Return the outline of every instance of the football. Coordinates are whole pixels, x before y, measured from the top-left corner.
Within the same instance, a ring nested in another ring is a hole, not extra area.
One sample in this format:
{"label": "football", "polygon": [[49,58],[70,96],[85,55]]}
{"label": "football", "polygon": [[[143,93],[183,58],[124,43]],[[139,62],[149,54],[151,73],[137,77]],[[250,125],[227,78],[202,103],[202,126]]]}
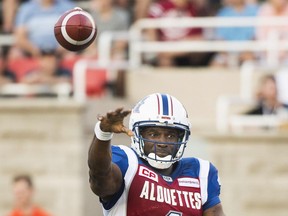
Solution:
{"label": "football", "polygon": [[93,19],[91,15],[87,12],[78,7],[74,7],[76,8],[70,10],[66,12],[59,18],[54,27],[54,34],[59,44],[66,49],[70,51],[79,51],[83,50],[89,46],[95,39],[97,34],[97,28]]}

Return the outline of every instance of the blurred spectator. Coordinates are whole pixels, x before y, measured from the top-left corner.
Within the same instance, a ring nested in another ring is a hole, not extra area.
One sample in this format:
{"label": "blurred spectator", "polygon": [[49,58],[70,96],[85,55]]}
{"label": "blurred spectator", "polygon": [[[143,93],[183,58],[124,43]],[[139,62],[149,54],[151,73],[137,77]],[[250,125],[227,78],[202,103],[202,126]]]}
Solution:
{"label": "blurred spectator", "polygon": [[[225,0],[223,7],[219,11],[216,16],[221,18],[242,17],[256,17],[259,8],[258,4],[247,3],[247,0]],[[215,38],[218,40],[234,41],[255,40],[255,27],[220,27],[216,28],[215,34]],[[215,56],[211,63],[211,66],[239,66],[243,61],[247,60],[251,60],[255,59],[254,53],[250,52],[245,52],[237,53],[239,52],[227,53],[223,52],[216,55]]]}
{"label": "blurred spectator", "polygon": [[[113,4],[113,0],[91,0],[91,6],[90,13],[95,20],[97,24],[98,35],[97,39],[103,32],[112,31],[128,31],[129,27],[129,12],[116,6]],[[126,54],[127,42],[119,41],[115,41],[112,46],[112,59],[124,59]],[[97,46],[98,40],[96,40],[96,43],[85,50],[86,54],[97,57]]]}
{"label": "blurred spectator", "polygon": [[220,8],[222,7],[222,1],[224,0],[191,0],[195,5],[197,9],[199,17],[200,16],[215,16]]}
{"label": "blurred spectator", "polygon": [[20,6],[19,10],[16,17],[15,31],[16,43],[17,47],[21,49],[24,53],[30,56],[36,56],[40,54],[41,50],[52,49],[58,49],[64,51],[64,49],[59,46],[55,38],[54,33],[54,25],[62,14],[68,10],[74,8],[74,4],[66,0],[30,0]]}
{"label": "blurred spectator", "polygon": [[24,2],[29,1],[27,0],[3,0],[2,3],[2,16],[3,22],[2,31],[5,33],[12,33],[14,29],[14,26],[15,16],[17,12],[19,5]]}
{"label": "blurred spectator", "polygon": [[48,97],[62,96],[67,98],[71,94],[72,90],[72,75],[70,71],[60,65],[61,59],[60,55],[53,51],[42,51],[40,55],[37,58],[39,65],[36,69],[27,72],[24,76],[19,82],[26,84],[30,84],[32,88],[33,86],[34,92],[29,93],[31,96]]}
{"label": "blurred spectator", "polygon": [[256,95],[256,98],[258,102],[258,105],[250,110],[247,111],[246,114],[251,115],[278,115],[287,117],[288,115],[288,105],[280,102],[278,96],[277,84],[274,75],[267,75],[262,77],[260,81],[258,91]]}
{"label": "blurred spectator", "polygon": [[[136,1],[134,0],[115,0],[113,1],[115,6],[124,10],[129,14],[129,25],[131,25],[134,21],[134,6],[136,3]],[[142,0],[144,1],[146,0]]]}
{"label": "blurred spectator", "polygon": [[[160,18],[172,18],[193,17],[197,17],[196,7],[191,1],[187,0],[164,0],[157,2],[153,3],[149,9],[149,17],[157,19]],[[210,53],[172,52],[163,52],[158,55],[156,59],[156,65],[161,66],[169,67],[170,66],[206,66],[210,59],[211,55]],[[155,41],[181,41],[202,40],[204,39],[202,29],[198,28],[179,28],[176,27],[172,28],[149,29],[148,36],[149,34],[149,38]]]}
{"label": "blurred spectator", "polygon": [[[262,4],[259,10],[258,16],[259,18],[272,17],[270,18],[276,17],[280,17],[287,18],[288,16],[288,1],[286,0],[268,0]],[[256,29],[256,39],[259,40],[263,40],[265,41],[271,37],[275,37],[279,39],[280,40],[284,40],[284,41],[288,39],[288,28],[284,26],[261,26]],[[288,56],[287,51],[283,52],[285,51],[279,53],[279,59],[281,64],[283,64],[287,65],[288,63]],[[267,62],[266,61],[266,55],[265,53],[261,53],[259,59],[261,64],[265,66]]]}
{"label": "blurred spectator", "polygon": [[158,0],[135,0],[134,11],[134,15],[133,20],[136,21],[140,19],[145,18],[148,16],[148,12],[149,8],[153,2],[155,2]]}
{"label": "blurred spectator", "polygon": [[[258,10],[259,6],[256,4],[248,4],[247,5],[246,0],[224,0],[225,4],[216,15],[218,17],[226,18],[237,17],[256,17]],[[255,29],[252,27],[222,27],[216,29],[216,35],[217,39],[238,41],[249,40],[256,38],[255,37]]]}
{"label": "blurred spectator", "polygon": [[4,84],[15,82],[16,82],[16,78],[15,73],[10,70],[9,70],[7,62],[7,52],[8,48],[4,47],[3,46],[1,50],[0,48],[0,86]]}
{"label": "blurred spectator", "polygon": [[97,27],[100,34],[105,31],[115,31],[128,30],[129,26],[129,16],[128,12],[123,9],[119,7],[115,6],[113,0],[92,0],[91,3],[91,9],[90,14],[94,17],[97,24]]}
{"label": "blurred spectator", "polygon": [[41,84],[45,85],[50,86],[61,83],[71,83],[71,71],[61,67],[60,63],[61,59],[61,55],[57,54],[55,50],[42,50],[40,55],[38,56],[39,66],[38,68],[32,71],[28,72],[21,82],[23,83],[34,84]]}
{"label": "blurred spectator", "polygon": [[14,29],[15,17],[17,13],[19,6],[24,3],[31,0],[2,0],[2,4],[1,11],[2,17],[1,17],[3,24],[2,29],[3,33],[12,33]]}
{"label": "blurred spectator", "polygon": [[13,210],[6,216],[48,216],[50,215],[36,204],[35,204],[33,199],[34,193],[34,186],[31,177],[28,175],[17,175],[13,180],[13,189],[14,203]]}
{"label": "blurred spectator", "polygon": [[[218,10],[221,6],[221,0],[189,0],[195,5],[195,9],[197,9],[198,13],[196,13],[200,16],[214,16]],[[145,18],[148,16],[148,12],[150,7],[153,2],[159,2],[162,0],[135,0],[134,10],[134,21],[136,21],[139,19]],[[129,0],[116,0],[116,2],[129,2]],[[131,4],[131,0],[130,0],[130,4]]]}

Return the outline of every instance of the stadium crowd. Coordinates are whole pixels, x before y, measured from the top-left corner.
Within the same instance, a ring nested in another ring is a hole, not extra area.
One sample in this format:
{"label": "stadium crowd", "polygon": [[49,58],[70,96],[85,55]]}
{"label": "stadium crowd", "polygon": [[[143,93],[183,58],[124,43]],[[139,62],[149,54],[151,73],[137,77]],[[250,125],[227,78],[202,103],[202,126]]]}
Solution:
{"label": "stadium crowd", "polygon": [[[264,1],[256,0],[134,0],[84,0],[80,1],[74,0],[3,0],[1,4],[1,34],[14,36],[14,44],[2,45],[0,83],[15,82],[41,84],[45,83],[49,85],[61,82],[72,84],[73,73],[73,65],[80,58],[98,59],[98,44],[99,35],[107,31],[127,31],[138,20],[144,18],[157,19],[167,17],[239,17],[288,16],[288,0],[268,0]],[[84,6],[85,10],[89,11],[96,21],[98,30],[98,36],[95,43],[85,50],[77,53],[67,51],[58,44],[53,34],[53,27],[58,17],[66,11],[76,6]],[[171,28],[149,29],[143,33],[143,38],[153,41],[184,41],[215,40],[234,41],[257,40],[266,40],[272,27],[218,27],[208,34],[206,29],[198,28]],[[165,52],[143,55],[142,61],[151,66],[166,67],[230,67],[230,55],[237,56],[236,67],[246,60],[263,61],[265,53],[255,52],[236,52],[230,53],[226,52],[190,52]],[[111,52],[111,59],[127,61],[129,57],[127,41],[113,41]],[[54,66],[43,70],[43,53],[53,53],[58,60],[53,62]],[[279,29],[279,36],[282,40],[287,37],[287,27]],[[283,51],[280,55],[281,64],[287,63],[288,57]],[[34,78],[31,82],[32,71]],[[18,66],[20,61],[22,66]]]}

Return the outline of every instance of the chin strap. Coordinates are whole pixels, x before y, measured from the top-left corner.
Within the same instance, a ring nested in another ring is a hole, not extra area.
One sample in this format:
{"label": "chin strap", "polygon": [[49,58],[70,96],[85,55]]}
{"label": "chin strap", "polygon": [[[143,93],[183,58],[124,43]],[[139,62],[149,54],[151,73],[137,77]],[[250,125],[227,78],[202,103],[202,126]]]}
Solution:
{"label": "chin strap", "polygon": [[[164,157],[160,157],[156,155],[154,154],[156,153],[150,153],[146,159],[151,166],[157,169],[166,169],[170,167],[173,163],[171,160],[172,160],[172,155],[168,155]],[[154,158],[156,159],[151,159]]]}

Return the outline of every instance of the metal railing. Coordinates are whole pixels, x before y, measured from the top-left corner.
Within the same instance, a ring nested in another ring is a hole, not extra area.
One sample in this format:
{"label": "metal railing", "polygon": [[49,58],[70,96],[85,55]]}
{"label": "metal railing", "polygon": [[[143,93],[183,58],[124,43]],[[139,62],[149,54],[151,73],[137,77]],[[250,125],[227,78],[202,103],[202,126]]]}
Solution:
{"label": "metal railing", "polygon": [[3,46],[10,46],[14,44],[15,43],[15,39],[13,35],[11,34],[6,34],[8,35],[4,34],[0,34],[0,47]]}
{"label": "metal railing", "polygon": [[[99,60],[95,63],[85,60],[76,63],[74,70],[75,76],[78,78],[74,80],[74,96],[75,100],[86,101],[85,86],[85,68],[90,67],[105,67],[109,70],[126,69],[132,69],[142,67],[142,53],[172,52],[181,52],[185,51],[198,52],[214,51],[219,52],[252,51],[256,52],[261,51],[267,52],[267,63],[273,67],[277,67],[279,64],[278,52],[288,50],[288,40],[280,41],[277,32],[272,32],[267,40],[263,41],[258,41],[254,40],[248,41],[221,41],[212,39],[197,41],[173,41],[169,42],[155,41],[147,41],[143,35],[143,30],[151,28],[179,28],[192,27],[209,28],[213,29],[219,27],[239,27],[276,26],[287,26],[288,18],[242,18],[230,18],[207,17],[203,18],[173,18],[151,19],[143,19],[136,22],[132,25],[128,32],[104,32],[99,35],[99,45],[98,50],[99,56]],[[127,40],[129,45],[129,59],[115,63],[111,59],[111,45],[114,40]],[[249,95],[251,91],[247,87],[247,82],[250,78],[251,68],[242,69],[243,74],[240,82],[241,88],[241,95]],[[4,36],[5,40],[0,39],[1,43],[13,43],[13,38]]]}
{"label": "metal railing", "polygon": [[259,41],[255,40],[247,41],[222,41],[213,39],[202,41],[171,41],[167,42],[151,41],[144,41],[142,32],[144,29],[157,28],[178,28],[197,27],[205,29],[210,28],[214,29],[218,27],[256,27],[273,26],[277,27],[282,26],[287,26],[288,18],[265,18],[247,17],[231,18],[209,17],[202,18],[172,18],[150,19],[143,19],[136,22],[130,29],[130,38],[129,42],[130,52],[130,67],[135,67],[133,68],[141,67],[141,55],[146,52],[177,52],[188,51],[195,52],[218,51],[216,52],[225,51],[227,52],[232,51],[263,51],[267,52],[267,63],[275,67],[279,63],[278,52],[284,50],[288,50],[288,40],[282,41],[280,46],[277,30],[270,33],[268,40]]}
{"label": "metal railing", "polygon": [[39,84],[34,84],[14,83],[11,83],[0,86],[0,95],[3,96],[21,96],[40,95],[38,96],[45,95],[54,95],[60,100],[67,99],[71,93],[72,91],[72,87],[70,83],[61,83],[53,85],[54,86]]}
{"label": "metal railing", "polygon": [[[245,41],[222,41],[211,38],[206,40],[190,41],[171,41],[167,42],[159,41],[148,41],[143,38],[143,30],[151,28],[178,28],[197,27],[205,29],[205,28],[230,27],[248,27],[271,26],[279,27],[280,26],[287,27],[288,18],[251,18],[245,17],[233,18],[205,17],[203,18],[172,18],[150,19],[143,19],[139,20],[133,24],[128,32],[123,31],[119,32],[104,32],[99,35],[99,56],[100,62],[110,62],[109,54],[111,49],[111,43],[115,40],[127,40],[129,43],[129,66],[130,68],[142,66],[141,59],[141,55],[146,52],[181,52],[185,51],[198,52],[215,51],[219,52],[224,51],[264,51],[268,53],[267,61],[276,64],[278,63],[278,51],[288,50],[288,40],[281,41],[280,45],[277,31],[271,33],[268,40],[260,41],[255,40]],[[6,45],[10,45],[14,43],[14,37],[11,35],[0,35],[0,46]]]}

